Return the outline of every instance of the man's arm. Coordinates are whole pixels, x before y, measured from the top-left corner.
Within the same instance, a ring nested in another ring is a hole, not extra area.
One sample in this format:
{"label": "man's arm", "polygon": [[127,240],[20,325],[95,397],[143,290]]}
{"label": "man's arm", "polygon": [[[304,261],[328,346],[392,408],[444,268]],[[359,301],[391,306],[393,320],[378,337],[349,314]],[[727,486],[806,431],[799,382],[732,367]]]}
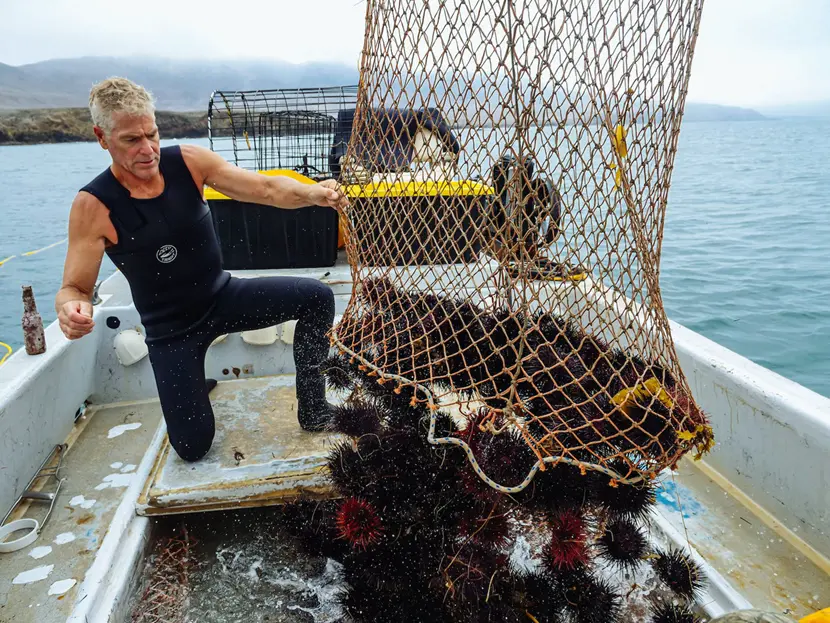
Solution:
{"label": "man's arm", "polygon": [[261,204],[290,209],[316,205],[330,207],[340,210],[348,205],[346,198],[338,191],[339,187],[333,179],[314,184],[305,184],[286,176],[267,176],[243,169],[232,164],[211,150],[196,145],[182,145],[181,151],[187,165],[196,180],[201,177],[202,183],[233,199],[244,202]]}
{"label": "man's arm", "polygon": [[69,218],[68,245],[61,288],[56,295],[55,304],[60,327],[66,337],[70,339],[77,339],[91,332],[95,326],[92,320],[92,295],[103,257],[105,246],[105,239],[112,229],[106,208],[97,199],[86,193],[79,193],[73,203]]}

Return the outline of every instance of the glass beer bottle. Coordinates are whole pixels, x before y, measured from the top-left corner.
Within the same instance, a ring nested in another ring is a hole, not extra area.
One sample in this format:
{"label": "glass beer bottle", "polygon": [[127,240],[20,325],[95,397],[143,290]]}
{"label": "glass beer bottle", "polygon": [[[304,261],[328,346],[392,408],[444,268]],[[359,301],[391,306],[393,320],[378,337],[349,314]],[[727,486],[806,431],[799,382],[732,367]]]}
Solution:
{"label": "glass beer bottle", "polygon": [[31,286],[23,286],[23,295],[24,311],[22,319],[22,323],[25,347],[27,354],[32,355],[43,354],[46,350],[46,344],[43,324],[42,319],[37,310],[33,292]]}

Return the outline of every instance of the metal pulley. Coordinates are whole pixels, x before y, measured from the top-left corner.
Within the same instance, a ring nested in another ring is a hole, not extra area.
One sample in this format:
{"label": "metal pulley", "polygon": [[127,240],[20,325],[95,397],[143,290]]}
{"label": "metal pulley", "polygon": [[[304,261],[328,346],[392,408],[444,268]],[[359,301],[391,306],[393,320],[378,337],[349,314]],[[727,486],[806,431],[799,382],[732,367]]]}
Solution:
{"label": "metal pulley", "polygon": [[536,162],[528,156],[518,160],[506,152],[495,163],[492,170],[492,180],[495,193],[491,204],[490,223],[492,239],[513,250],[517,254],[521,248],[532,258],[536,256],[538,247],[553,244],[561,230],[562,204],[561,197],[552,180],[546,177],[536,177]]}

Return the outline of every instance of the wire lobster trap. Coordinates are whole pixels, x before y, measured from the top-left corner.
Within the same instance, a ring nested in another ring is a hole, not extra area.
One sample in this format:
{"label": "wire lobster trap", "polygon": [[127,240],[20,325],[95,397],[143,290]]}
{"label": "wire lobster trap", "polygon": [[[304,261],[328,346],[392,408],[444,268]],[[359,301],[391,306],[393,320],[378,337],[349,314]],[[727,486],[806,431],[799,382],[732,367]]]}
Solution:
{"label": "wire lobster trap", "polygon": [[314,179],[332,178],[340,157],[344,154],[351,127],[350,122],[357,99],[357,86],[237,91],[216,91],[211,95],[208,111],[208,124],[210,148],[238,166],[255,171],[288,169]]}
{"label": "wire lobster trap", "polygon": [[[667,198],[703,0],[369,0],[358,106],[344,164],[350,173],[347,247],[356,287],[332,341],[368,374],[396,385],[396,392],[432,409],[430,442],[461,446],[477,468],[476,449],[458,437],[441,437],[436,428],[438,410],[456,410],[485,432],[521,435],[539,461],[522,483],[499,483],[478,471],[493,487],[512,492],[526,487],[536,470],[560,461],[612,476],[612,482],[631,484],[652,478],[693,449],[702,454],[712,447],[712,429],[694,400],[677,358],[659,289],[659,263]],[[410,162],[405,167],[388,165],[390,130],[405,111],[438,111],[456,139],[435,157],[422,157],[431,143],[441,144],[441,132],[416,123]],[[440,265],[416,262],[424,246],[440,246],[453,261]],[[462,222],[465,235],[447,235],[446,221]]]}

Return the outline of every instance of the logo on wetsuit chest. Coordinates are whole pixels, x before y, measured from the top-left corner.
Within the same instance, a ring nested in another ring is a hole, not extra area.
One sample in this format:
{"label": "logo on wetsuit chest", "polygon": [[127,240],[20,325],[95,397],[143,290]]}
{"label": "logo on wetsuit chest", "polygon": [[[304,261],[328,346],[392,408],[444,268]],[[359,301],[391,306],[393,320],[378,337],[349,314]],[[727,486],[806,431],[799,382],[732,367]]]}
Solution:
{"label": "logo on wetsuit chest", "polygon": [[164,263],[169,263],[175,260],[177,256],[177,250],[175,246],[171,245],[163,245],[158,251],[156,255],[159,262]]}

